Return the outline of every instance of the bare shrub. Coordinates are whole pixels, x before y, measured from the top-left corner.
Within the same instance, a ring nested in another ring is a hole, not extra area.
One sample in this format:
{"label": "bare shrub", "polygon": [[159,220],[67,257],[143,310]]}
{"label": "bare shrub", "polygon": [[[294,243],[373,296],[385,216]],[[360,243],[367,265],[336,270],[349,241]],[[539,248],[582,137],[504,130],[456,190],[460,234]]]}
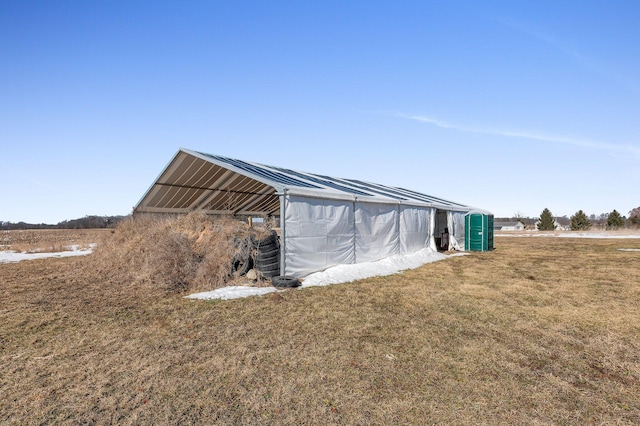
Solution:
{"label": "bare shrub", "polygon": [[271,216],[267,217],[263,217],[264,229],[269,230],[275,229],[280,227],[280,223],[279,218],[273,217],[274,216]]}
{"label": "bare shrub", "polygon": [[110,273],[120,275],[122,279],[127,279],[157,287],[169,292],[177,292],[214,289],[226,285],[235,278],[232,274],[231,266],[234,258],[251,256],[249,240],[251,236],[263,237],[267,231],[259,228],[250,228],[246,223],[226,217],[212,218],[200,213],[192,213],[182,216],[141,216],[122,221],[112,233],[96,251],[96,257],[100,258],[102,267]]}
{"label": "bare shrub", "polygon": [[152,274],[156,281],[165,289],[174,292],[178,292],[183,291],[189,288],[198,269],[199,258],[192,248],[193,243],[190,238],[186,234],[179,232],[169,232],[156,246],[155,254],[149,258],[149,265]]}
{"label": "bare shrub", "polygon": [[230,219],[219,219],[210,223],[199,234],[195,242],[194,249],[200,256],[201,262],[194,278],[193,287],[199,289],[215,288],[217,283],[225,283],[232,279],[231,272],[231,266],[235,256],[250,256],[243,249],[243,242],[247,240],[251,233],[247,224]]}

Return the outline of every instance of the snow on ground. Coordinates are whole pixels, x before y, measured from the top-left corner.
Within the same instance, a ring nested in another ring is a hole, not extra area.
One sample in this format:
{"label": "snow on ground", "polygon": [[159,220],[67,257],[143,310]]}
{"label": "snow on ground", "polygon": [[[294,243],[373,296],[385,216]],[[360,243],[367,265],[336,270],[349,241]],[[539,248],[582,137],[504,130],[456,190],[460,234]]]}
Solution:
{"label": "snow on ground", "polygon": [[0,251],[0,263],[4,263],[19,262],[25,260],[30,260],[54,257],[57,258],[73,256],[81,256],[89,254],[93,251],[94,246],[92,243],[91,248],[79,250],[76,246],[70,246],[70,250],[58,252],[35,252],[31,253],[27,252],[3,251]]}
{"label": "snow on ground", "polygon": [[326,285],[343,283],[376,276],[382,276],[394,274],[404,270],[416,268],[424,264],[446,259],[453,256],[464,254],[462,253],[448,256],[430,249],[426,248],[415,253],[407,255],[396,255],[372,262],[366,262],[357,264],[339,265],[329,268],[324,271],[314,273],[305,278],[302,283],[302,287],[322,286]]}
{"label": "snow on ground", "polygon": [[616,250],[620,251],[631,252],[640,252],[640,249],[630,248],[619,248]]}
{"label": "snow on ground", "polygon": [[[305,278],[302,282],[301,288],[343,283],[365,278],[395,274],[403,270],[416,268],[424,264],[446,259],[450,257],[467,254],[465,253],[446,255],[427,248],[418,252],[407,255],[395,255],[378,261],[365,263],[334,266],[323,271],[312,274]],[[256,295],[262,295],[279,290],[274,287],[263,287],[231,286],[207,292],[192,294],[185,297],[193,299],[221,299],[225,300]]]}
{"label": "snow on ground", "polygon": [[277,291],[279,291],[274,287],[260,287],[238,286],[230,286],[211,291],[192,294],[184,297],[186,298],[206,300],[215,299],[219,299],[226,300],[258,295],[262,295]]}

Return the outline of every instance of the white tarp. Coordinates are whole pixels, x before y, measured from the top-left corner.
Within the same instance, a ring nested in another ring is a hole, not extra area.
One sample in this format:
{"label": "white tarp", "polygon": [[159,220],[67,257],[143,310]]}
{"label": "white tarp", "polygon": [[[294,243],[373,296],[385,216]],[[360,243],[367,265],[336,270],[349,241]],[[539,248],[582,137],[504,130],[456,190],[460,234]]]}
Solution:
{"label": "white tarp", "polygon": [[299,276],[305,276],[312,272],[323,270],[334,265],[355,263],[355,235],[353,227],[354,217],[354,207],[352,202],[292,196],[288,195],[284,201],[284,226],[282,230],[285,267],[285,275]]}
{"label": "white tarp", "polygon": [[431,209],[409,206],[401,206],[400,211],[400,253],[405,254],[412,253],[430,246],[429,236],[430,236]]}
{"label": "white tarp", "polygon": [[375,261],[399,253],[398,210],[398,205],[361,203],[356,203],[355,218],[356,240],[356,263]]}
{"label": "white tarp", "polygon": [[408,206],[397,204],[365,203],[354,200],[331,200],[287,194],[283,204],[284,213],[281,232],[285,274],[300,277],[337,265],[369,262],[399,254],[409,254],[427,247],[432,247],[432,238],[435,209],[430,207]]}

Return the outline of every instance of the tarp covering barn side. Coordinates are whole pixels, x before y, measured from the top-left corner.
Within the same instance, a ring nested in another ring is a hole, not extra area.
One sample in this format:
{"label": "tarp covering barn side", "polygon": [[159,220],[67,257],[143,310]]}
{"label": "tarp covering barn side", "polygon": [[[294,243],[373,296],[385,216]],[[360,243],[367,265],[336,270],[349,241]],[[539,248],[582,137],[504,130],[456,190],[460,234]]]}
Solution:
{"label": "tarp covering barn side", "polygon": [[433,209],[421,207],[400,205],[400,227],[399,231],[400,239],[400,254],[407,254],[415,252],[430,245],[430,231],[431,217]]}
{"label": "tarp covering barn side", "polygon": [[399,253],[400,245],[398,227],[398,206],[390,204],[381,204],[363,203],[357,202],[355,205],[355,224],[356,243],[355,247],[356,251],[356,259],[358,263],[373,261],[392,255]]}
{"label": "tarp covering barn side", "polygon": [[284,264],[283,274],[299,277],[312,272],[323,270],[334,265],[355,263],[355,234],[353,229],[354,215],[353,203],[343,201],[285,195],[284,200],[284,213],[281,217],[281,245],[283,250]]}
{"label": "tarp covering barn side", "polygon": [[293,195],[284,195],[284,214],[281,219],[281,236],[283,252],[283,274],[300,277],[340,264],[360,263],[378,260],[392,255],[412,253],[430,245],[430,235],[433,207],[404,206],[399,204],[382,204],[342,200],[329,200]]}

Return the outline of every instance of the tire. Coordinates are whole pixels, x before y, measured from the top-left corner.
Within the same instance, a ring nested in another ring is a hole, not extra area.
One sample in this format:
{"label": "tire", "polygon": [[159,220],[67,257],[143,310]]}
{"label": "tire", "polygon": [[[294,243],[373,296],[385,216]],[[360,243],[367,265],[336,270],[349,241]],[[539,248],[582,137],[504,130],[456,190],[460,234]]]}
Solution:
{"label": "tire", "polygon": [[234,259],[232,266],[232,274],[235,274],[239,276],[244,276],[249,270],[253,268],[253,259],[250,257],[246,258]]}
{"label": "tire", "polygon": [[271,259],[263,261],[256,261],[256,268],[261,271],[263,270],[267,270],[277,268],[279,268],[280,264],[279,259],[275,258],[277,259]]}
{"label": "tire", "polygon": [[261,272],[279,270],[280,268],[280,264],[278,263],[270,263],[272,264],[264,265],[256,265],[255,269]]}
{"label": "tire", "polygon": [[256,269],[260,272],[265,273],[271,273],[278,272],[274,275],[279,275],[280,268],[279,265],[274,265],[267,268]]}
{"label": "tire", "polygon": [[264,261],[266,260],[279,258],[280,251],[279,247],[276,247],[268,251],[263,251],[259,250],[256,256],[256,260],[259,261]]}
{"label": "tire", "polygon": [[274,270],[260,271],[259,274],[261,274],[263,278],[271,278],[280,274],[280,272],[279,268],[278,268]]}
{"label": "tire", "polygon": [[274,263],[260,265],[256,265],[256,269],[263,277],[268,278],[279,275],[280,273],[280,265],[278,261]]}
{"label": "tire", "polygon": [[283,288],[290,288],[297,287],[301,285],[299,279],[289,276],[275,276],[271,278],[274,287]]}
{"label": "tire", "polygon": [[266,258],[277,257],[277,255],[279,251],[279,247],[277,246],[268,246],[270,247],[265,247],[264,250],[260,249],[255,250],[254,253],[256,258],[260,257],[260,258],[264,259]]}
{"label": "tire", "polygon": [[273,240],[271,241],[266,242],[268,243],[260,244],[256,245],[254,248],[261,252],[264,251],[269,251],[274,249],[275,248],[279,247],[279,245],[278,241]]}
{"label": "tire", "polygon": [[267,246],[273,245],[277,245],[278,241],[277,233],[275,231],[271,231],[270,235],[259,240],[254,237],[250,238],[254,248],[258,248],[259,250]]}

